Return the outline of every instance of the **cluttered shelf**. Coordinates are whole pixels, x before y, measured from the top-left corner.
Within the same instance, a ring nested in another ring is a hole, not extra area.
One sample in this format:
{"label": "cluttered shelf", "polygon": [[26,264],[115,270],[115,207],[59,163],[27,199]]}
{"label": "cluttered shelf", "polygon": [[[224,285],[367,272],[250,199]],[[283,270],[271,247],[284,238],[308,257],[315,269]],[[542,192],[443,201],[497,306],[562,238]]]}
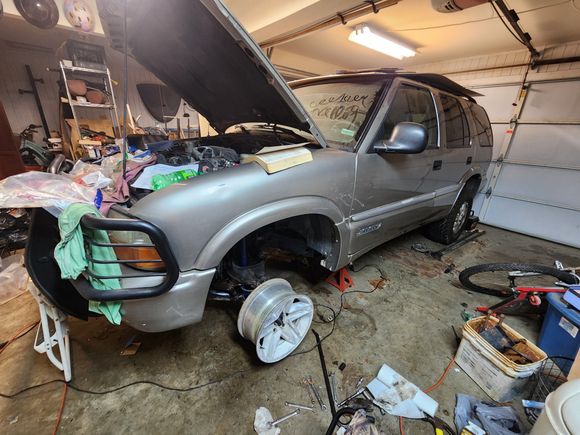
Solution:
{"label": "cluttered shelf", "polygon": [[107,76],[107,69],[102,70],[96,69],[92,69],[83,67],[73,66],[72,66],[64,64],[62,66],[63,69],[73,72],[92,74],[102,75]]}
{"label": "cluttered shelf", "polygon": [[110,109],[114,108],[114,105],[110,104],[98,104],[87,102],[71,101],[71,102],[66,98],[61,98],[61,102],[79,107],[88,108]]}

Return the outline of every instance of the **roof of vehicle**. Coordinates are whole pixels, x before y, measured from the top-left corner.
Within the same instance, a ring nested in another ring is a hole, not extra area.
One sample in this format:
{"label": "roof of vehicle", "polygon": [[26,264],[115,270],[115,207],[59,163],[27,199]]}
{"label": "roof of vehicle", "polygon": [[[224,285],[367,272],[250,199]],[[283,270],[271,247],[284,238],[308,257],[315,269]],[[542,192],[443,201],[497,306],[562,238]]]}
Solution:
{"label": "roof of vehicle", "polygon": [[292,88],[301,85],[347,77],[371,76],[375,75],[394,77],[402,77],[426,84],[458,96],[464,97],[475,103],[474,97],[483,95],[472,90],[465,88],[447,77],[439,74],[406,72],[391,68],[379,68],[375,69],[351,70],[342,70],[333,75],[320,76],[302,79],[290,82]]}

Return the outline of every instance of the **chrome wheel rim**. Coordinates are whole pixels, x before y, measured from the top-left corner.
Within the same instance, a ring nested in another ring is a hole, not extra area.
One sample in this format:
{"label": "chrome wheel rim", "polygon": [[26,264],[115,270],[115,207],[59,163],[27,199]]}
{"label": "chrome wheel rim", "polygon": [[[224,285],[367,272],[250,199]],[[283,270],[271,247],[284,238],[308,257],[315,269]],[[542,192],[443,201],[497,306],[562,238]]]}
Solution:
{"label": "chrome wheel rim", "polygon": [[308,333],[313,317],[314,310],[312,301],[307,296],[296,294],[288,282],[282,279],[272,279],[258,286],[250,295],[243,304],[238,317],[238,330],[241,335],[255,344],[258,358],[263,362],[270,363],[282,360],[298,347]]}
{"label": "chrome wheel rim", "polygon": [[456,233],[460,231],[467,218],[469,211],[469,204],[468,202],[464,202],[461,206],[453,224],[453,232]]}

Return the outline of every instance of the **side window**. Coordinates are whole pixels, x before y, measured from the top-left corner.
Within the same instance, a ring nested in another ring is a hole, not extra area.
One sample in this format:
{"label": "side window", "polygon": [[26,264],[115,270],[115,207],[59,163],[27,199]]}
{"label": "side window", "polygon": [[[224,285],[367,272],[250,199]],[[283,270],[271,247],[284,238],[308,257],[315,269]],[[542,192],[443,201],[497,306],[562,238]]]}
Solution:
{"label": "side window", "polygon": [[440,97],[443,109],[447,142],[446,143],[447,148],[455,148],[470,147],[470,139],[468,123],[466,116],[460,103],[456,98],[441,94]]}
{"label": "side window", "polygon": [[437,148],[438,144],[438,139],[437,116],[432,96],[429,90],[411,85],[402,84],[398,89],[383,123],[383,131],[379,136],[384,140],[389,139],[394,127],[401,122],[414,122],[423,124],[426,128],[428,132],[428,142],[427,149],[432,148]]}
{"label": "side window", "polygon": [[480,146],[485,147],[493,147],[493,137],[492,128],[487,114],[484,109],[480,106],[471,102],[469,105],[474,121],[475,127],[475,135],[478,137]]}

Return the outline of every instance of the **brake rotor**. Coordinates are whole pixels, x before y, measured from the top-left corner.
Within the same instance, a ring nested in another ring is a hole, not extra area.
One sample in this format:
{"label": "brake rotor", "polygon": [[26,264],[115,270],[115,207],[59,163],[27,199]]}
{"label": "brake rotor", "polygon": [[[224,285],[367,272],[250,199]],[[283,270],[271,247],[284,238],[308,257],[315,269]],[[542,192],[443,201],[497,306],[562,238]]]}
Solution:
{"label": "brake rotor", "polygon": [[297,294],[286,280],[276,278],[267,281],[258,286],[243,303],[238,318],[238,330],[241,335],[255,344],[258,358],[263,362],[272,363],[282,360],[297,348],[306,336],[312,322],[314,309],[312,301],[307,296]]}

